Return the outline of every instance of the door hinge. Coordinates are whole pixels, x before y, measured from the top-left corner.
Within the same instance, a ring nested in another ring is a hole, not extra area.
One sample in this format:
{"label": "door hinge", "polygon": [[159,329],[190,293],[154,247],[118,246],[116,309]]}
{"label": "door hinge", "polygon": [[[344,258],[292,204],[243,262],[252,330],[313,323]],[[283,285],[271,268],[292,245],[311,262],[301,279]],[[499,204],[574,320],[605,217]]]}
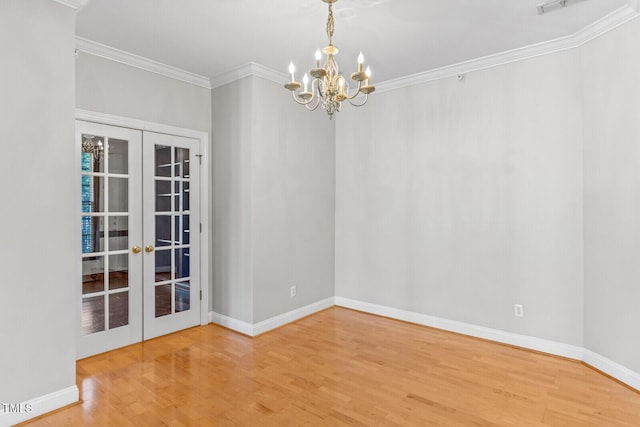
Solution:
{"label": "door hinge", "polygon": [[200,299],[201,301],[202,299],[202,290],[199,291]]}
{"label": "door hinge", "polygon": [[202,159],[203,155],[201,154],[196,154],[196,157],[198,157],[199,161],[200,166],[202,163]]}
{"label": "door hinge", "polygon": [[202,233],[202,223],[199,224],[200,233]]}

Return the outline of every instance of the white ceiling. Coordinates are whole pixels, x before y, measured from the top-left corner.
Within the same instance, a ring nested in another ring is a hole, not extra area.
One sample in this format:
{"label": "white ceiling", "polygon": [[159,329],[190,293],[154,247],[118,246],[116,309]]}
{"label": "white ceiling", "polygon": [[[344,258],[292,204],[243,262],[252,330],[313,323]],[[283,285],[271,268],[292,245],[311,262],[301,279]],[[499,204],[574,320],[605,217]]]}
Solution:
{"label": "white ceiling", "polygon": [[[294,60],[299,70],[312,67],[314,50],[327,44],[325,29],[328,5],[320,0],[90,0],[77,13],[76,32],[78,36],[198,74],[212,79],[252,62],[286,73],[289,60]],[[543,0],[339,0],[334,6],[336,24],[334,43],[340,50],[338,62],[343,72],[349,73],[355,70],[357,53],[362,50],[377,82],[385,81],[570,35],[627,4],[629,0],[568,0],[568,6],[538,16],[536,6]]]}

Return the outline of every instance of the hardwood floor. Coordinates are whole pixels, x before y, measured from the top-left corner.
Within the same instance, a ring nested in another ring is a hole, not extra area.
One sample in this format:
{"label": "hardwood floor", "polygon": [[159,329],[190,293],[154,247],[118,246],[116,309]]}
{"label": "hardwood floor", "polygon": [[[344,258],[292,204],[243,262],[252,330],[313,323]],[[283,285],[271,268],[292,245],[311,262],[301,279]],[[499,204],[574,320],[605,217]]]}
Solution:
{"label": "hardwood floor", "polygon": [[77,376],[83,402],[31,422],[28,426],[316,426],[640,426],[640,394],[577,362],[335,307],[252,339],[214,325],[198,327],[79,361],[77,365]]}

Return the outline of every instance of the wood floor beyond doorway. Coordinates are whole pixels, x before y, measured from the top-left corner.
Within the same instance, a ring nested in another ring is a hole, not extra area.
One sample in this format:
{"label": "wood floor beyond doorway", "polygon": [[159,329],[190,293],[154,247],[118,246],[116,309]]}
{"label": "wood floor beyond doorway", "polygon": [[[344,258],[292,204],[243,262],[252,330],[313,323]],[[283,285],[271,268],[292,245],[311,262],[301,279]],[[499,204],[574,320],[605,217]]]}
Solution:
{"label": "wood floor beyond doorway", "polygon": [[640,425],[640,394],[579,363],[441,331],[339,308],[332,308],[253,339],[213,325],[194,328],[79,361],[77,367],[82,403],[36,420],[29,426],[208,426],[374,426],[636,426]]}

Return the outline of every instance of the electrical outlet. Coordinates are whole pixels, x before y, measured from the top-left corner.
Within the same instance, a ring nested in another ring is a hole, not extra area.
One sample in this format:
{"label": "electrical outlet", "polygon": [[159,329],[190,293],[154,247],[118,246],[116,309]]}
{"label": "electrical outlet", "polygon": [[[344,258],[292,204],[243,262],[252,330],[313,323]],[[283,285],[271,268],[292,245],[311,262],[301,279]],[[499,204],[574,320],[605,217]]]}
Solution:
{"label": "electrical outlet", "polygon": [[296,286],[291,286],[290,289],[290,295],[291,297],[295,297],[297,293],[297,289]]}
{"label": "electrical outlet", "polygon": [[514,307],[514,315],[517,317],[523,317],[524,315],[523,309],[523,305],[521,304],[515,304]]}

